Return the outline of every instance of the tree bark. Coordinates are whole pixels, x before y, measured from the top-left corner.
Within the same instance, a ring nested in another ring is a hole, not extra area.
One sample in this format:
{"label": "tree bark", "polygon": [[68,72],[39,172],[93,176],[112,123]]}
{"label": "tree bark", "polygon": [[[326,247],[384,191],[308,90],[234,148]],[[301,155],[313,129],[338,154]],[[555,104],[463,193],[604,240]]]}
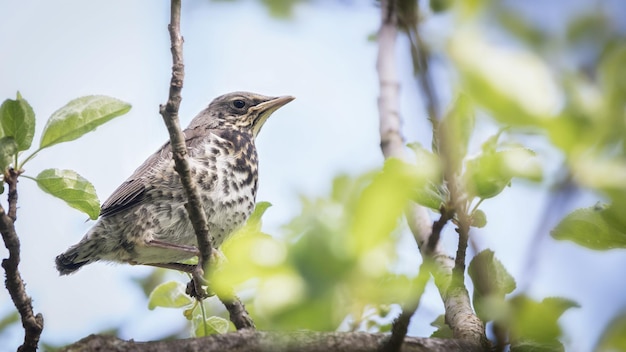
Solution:
{"label": "tree bark", "polygon": [[[101,351],[114,352],[155,352],[188,351],[252,352],[332,352],[336,351],[347,352],[363,352],[376,351],[389,335],[382,334],[325,332],[298,331],[294,332],[265,332],[249,330],[243,330],[224,334],[210,336],[201,338],[148,342],[125,341],[112,336],[96,335],[91,335],[73,344],[60,349],[59,352]],[[464,352],[481,351],[480,347],[463,340],[457,339],[415,338],[410,337],[405,339],[400,351],[407,352]]]}

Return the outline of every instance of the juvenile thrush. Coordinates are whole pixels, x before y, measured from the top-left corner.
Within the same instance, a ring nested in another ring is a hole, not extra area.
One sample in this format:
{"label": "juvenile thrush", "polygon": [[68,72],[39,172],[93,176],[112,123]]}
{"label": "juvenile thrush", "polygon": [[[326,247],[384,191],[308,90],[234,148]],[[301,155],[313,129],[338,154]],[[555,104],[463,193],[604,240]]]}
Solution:
{"label": "juvenile thrush", "polygon": [[[179,268],[179,262],[198,255],[196,236],[185,208],[186,198],[173,162],[171,149],[169,141],[142,164],[102,205],[100,218],[81,240],[56,258],[56,267],[61,275],[67,275],[92,262],[105,261]],[[243,225],[254,208],[257,189],[258,167],[255,139],[264,123],[273,112],[294,99],[290,96],[271,97],[245,92],[235,92],[215,98],[209,106],[198,114],[184,131],[192,176],[198,186],[206,214],[212,244],[216,249],[230,235]]]}

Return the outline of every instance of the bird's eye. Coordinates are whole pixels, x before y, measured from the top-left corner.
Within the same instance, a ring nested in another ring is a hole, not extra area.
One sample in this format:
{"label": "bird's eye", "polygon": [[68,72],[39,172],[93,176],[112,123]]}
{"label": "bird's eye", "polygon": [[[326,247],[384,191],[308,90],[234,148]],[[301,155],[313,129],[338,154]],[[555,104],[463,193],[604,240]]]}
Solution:
{"label": "bird's eye", "polygon": [[244,108],[246,104],[245,101],[238,99],[233,101],[233,105],[234,107],[239,109]]}

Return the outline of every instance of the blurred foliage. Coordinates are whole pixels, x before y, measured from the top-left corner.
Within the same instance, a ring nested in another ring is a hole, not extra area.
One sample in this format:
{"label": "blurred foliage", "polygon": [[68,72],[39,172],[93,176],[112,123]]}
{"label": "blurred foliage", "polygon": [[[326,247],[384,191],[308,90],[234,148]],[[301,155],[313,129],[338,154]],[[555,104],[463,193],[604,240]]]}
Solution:
{"label": "blurred foliage", "polygon": [[[334,179],[330,196],[316,199],[302,199],[302,213],[285,226],[285,239],[278,240],[249,227],[224,244],[223,251],[229,261],[213,273],[211,281],[217,293],[227,294],[230,287],[253,284],[255,288],[254,300],[249,307],[260,329],[309,329],[326,331],[337,329],[348,314],[361,325],[365,311],[399,302],[410,302],[413,279],[403,275],[397,275],[391,270],[396,260],[394,233],[413,189],[423,186],[429,178],[423,170],[397,160],[388,160],[383,169],[355,178],[340,176]],[[373,327],[365,321],[364,328]]]}
{"label": "blurred foliage", "polygon": [[[294,9],[297,4],[306,2],[311,0],[258,0],[264,6],[265,6],[271,16],[278,19],[288,19],[293,17]],[[211,0],[214,2],[235,2],[239,0]]]}
{"label": "blurred foliage", "polygon": [[595,351],[599,352],[622,351],[626,351],[626,334],[624,333],[626,330],[626,312],[623,311],[618,314],[615,317],[607,326],[603,334],[600,338],[596,346]]}

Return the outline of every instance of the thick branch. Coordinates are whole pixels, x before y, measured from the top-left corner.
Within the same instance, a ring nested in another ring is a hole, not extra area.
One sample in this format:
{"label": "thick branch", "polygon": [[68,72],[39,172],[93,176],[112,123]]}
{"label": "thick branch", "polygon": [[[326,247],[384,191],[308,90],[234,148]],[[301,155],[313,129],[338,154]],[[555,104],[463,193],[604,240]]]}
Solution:
{"label": "thick branch", "polygon": [[6,247],[9,252],[9,258],[2,260],[2,266],[5,270],[6,276],[5,285],[20,315],[23,327],[25,331],[24,342],[18,349],[18,352],[23,352],[36,351],[43,327],[43,317],[40,313],[34,316],[31,298],[27,295],[24,282],[18,269],[20,261],[20,242],[14,226],[14,219],[16,218],[17,198],[17,191],[16,189],[19,173],[11,168],[5,175],[5,181],[8,185],[9,203],[9,214],[5,213],[4,207],[0,206],[0,232]]}
{"label": "thick branch", "polygon": [[218,297],[228,311],[231,322],[233,323],[237,330],[248,329],[255,329],[254,323],[242,302],[240,300],[233,292],[231,295],[225,296],[218,296]]}
{"label": "thick branch", "polygon": [[[387,335],[383,334],[323,332],[298,331],[294,332],[266,332],[246,330],[231,333],[192,339],[146,342],[124,341],[112,336],[92,335],[60,350],[61,352],[98,351],[136,352],[195,351],[246,352],[331,352],[335,351],[350,352],[368,352],[375,351],[380,344],[384,342]],[[402,352],[464,352],[481,351],[480,347],[458,339],[414,338],[407,338],[402,345]]]}

